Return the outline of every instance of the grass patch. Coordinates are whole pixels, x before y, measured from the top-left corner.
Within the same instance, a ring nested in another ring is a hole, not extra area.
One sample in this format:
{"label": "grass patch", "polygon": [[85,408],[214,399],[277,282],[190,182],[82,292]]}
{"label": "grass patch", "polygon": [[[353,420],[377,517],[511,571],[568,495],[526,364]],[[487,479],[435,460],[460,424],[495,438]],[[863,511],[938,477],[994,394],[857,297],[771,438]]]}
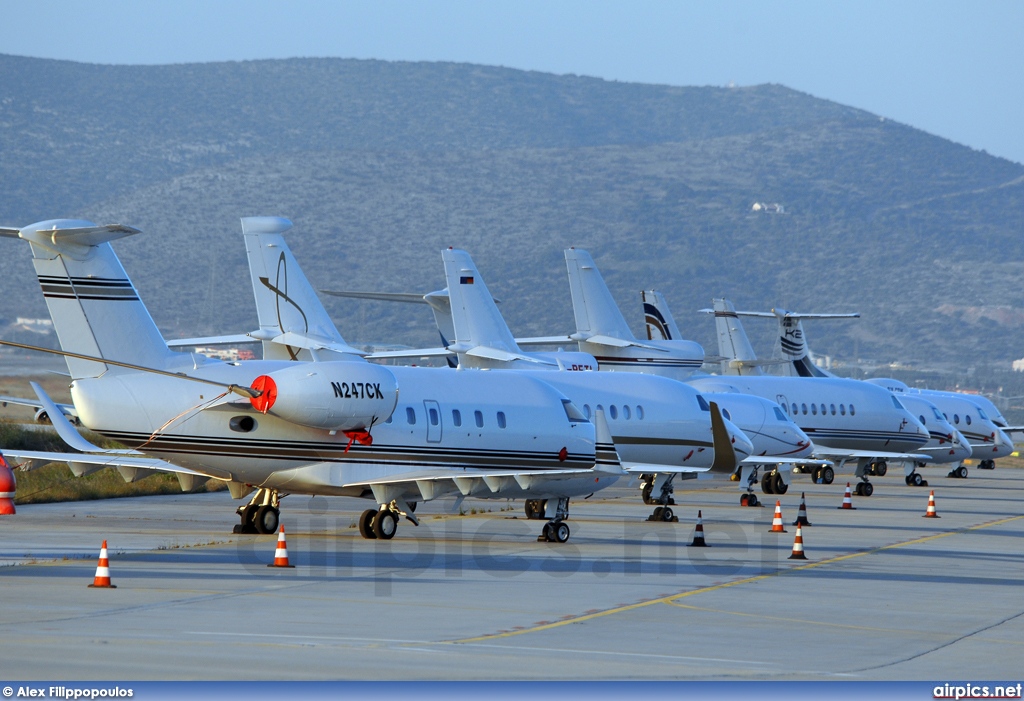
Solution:
{"label": "grass patch", "polygon": [[[17,486],[15,504],[24,504],[75,501],[182,493],[176,475],[165,473],[157,473],[133,483],[126,483],[116,469],[108,468],[77,478],[64,463],[52,463],[28,472],[16,470]],[[28,429],[15,423],[0,422],[0,448],[49,452],[73,452],[53,431]],[[117,443],[85,430],[86,439],[104,448],[122,448]],[[197,488],[193,492],[219,491],[226,488],[220,481],[212,481]]]}

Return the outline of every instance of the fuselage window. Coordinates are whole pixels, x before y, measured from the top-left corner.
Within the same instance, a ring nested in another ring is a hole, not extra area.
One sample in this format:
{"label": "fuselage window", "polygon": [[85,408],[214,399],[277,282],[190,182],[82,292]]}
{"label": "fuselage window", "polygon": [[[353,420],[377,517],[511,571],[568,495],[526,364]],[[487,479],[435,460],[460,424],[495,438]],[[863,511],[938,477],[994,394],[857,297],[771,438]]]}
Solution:
{"label": "fuselage window", "polygon": [[631,414],[630,409],[628,405],[624,405],[622,409],[623,417],[625,420],[629,420],[631,418]]}
{"label": "fuselage window", "polygon": [[793,403],[791,407],[792,411],[792,415],[794,415],[794,416],[798,414],[798,407],[796,403]]}
{"label": "fuselage window", "polygon": [[817,415],[817,405],[813,404],[811,404],[811,411],[812,415]]}
{"label": "fuselage window", "polygon": [[958,425],[960,421],[959,415],[958,414],[954,414],[954,423]]}
{"label": "fuselage window", "polygon": [[836,405],[832,404],[830,406],[830,413],[834,416],[837,412]]}
{"label": "fuselage window", "polygon": [[726,420],[730,420],[731,422],[731,414],[728,409],[727,409],[723,407],[722,410],[722,415]]}
{"label": "fuselage window", "polygon": [[411,407],[407,407],[406,409],[407,423],[410,425],[415,425],[416,421],[416,417],[414,409]]}
{"label": "fuselage window", "polygon": [[610,405],[609,408],[609,413],[612,420],[617,419],[618,415],[617,407],[614,405]]}
{"label": "fuselage window", "polygon": [[970,415],[968,414],[969,415],[965,415],[965,420],[968,426],[972,424],[972,420]]}
{"label": "fuselage window", "polygon": [[840,410],[840,414],[844,416],[846,415],[846,409],[845,404],[840,404],[839,406]]}
{"label": "fuselage window", "polygon": [[437,426],[439,422],[439,416],[438,412],[436,408],[431,407],[428,412],[428,418],[431,425]]}
{"label": "fuselage window", "polygon": [[855,415],[855,407],[852,403],[849,408],[850,415],[853,416]]}
{"label": "fuselage window", "polygon": [[497,423],[499,428],[504,429],[506,428],[506,417],[504,412],[500,411],[497,414]]}
{"label": "fuselage window", "polygon": [[604,411],[604,409],[603,405],[599,404],[596,406],[595,412],[598,411]]}
{"label": "fuselage window", "polygon": [[453,409],[452,414],[453,421],[453,425],[459,428],[462,424],[461,412],[457,409]]}
{"label": "fuselage window", "polygon": [[583,407],[583,413],[585,417],[589,420],[591,417],[591,408],[589,404],[584,404]]}
{"label": "fuselage window", "polygon": [[803,415],[807,415],[808,411],[807,405],[805,404],[801,404],[802,412]]}
{"label": "fuselage window", "polygon": [[644,418],[644,410],[642,406],[638,405],[636,408],[636,413],[638,420],[643,420]]}
{"label": "fuselage window", "polygon": [[821,404],[820,407],[820,411],[823,416],[826,414],[826,406],[825,404]]}
{"label": "fuselage window", "polygon": [[926,425],[926,421],[924,415],[921,415],[919,418],[922,425]]}
{"label": "fuselage window", "polygon": [[474,416],[476,425],[478,428],[482,428],[484,424],[483,419],[483,415],[481,411],[477,410],[478,411],[474,411]]}

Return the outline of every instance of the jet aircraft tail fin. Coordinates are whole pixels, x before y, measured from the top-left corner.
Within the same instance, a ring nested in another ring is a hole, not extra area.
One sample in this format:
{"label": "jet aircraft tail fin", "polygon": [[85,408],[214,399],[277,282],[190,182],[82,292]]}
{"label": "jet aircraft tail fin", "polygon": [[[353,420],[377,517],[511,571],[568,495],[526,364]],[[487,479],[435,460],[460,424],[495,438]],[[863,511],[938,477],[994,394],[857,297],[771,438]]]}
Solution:
{"label": "jet aircraft tail fin", "polygon": [[713,299],[713,310],[715,318],[718,341],[719,353],[724,359],[721,364],[722,375],[760,375],[764,373],[757,364],[757,358],[733,304],[727,298]]}
{"label": "jet aircraft tail fin", "polygon": [[[85,220],[58,219],[41,222],[19,229],[0,229],[0,236],[26,239],[31,245],[34,266],[60,345],[65,351],[161,369],[168,367],[177,356],[170,350],[110,245],[111,241],[141,232],[131,227],[117,224],[100,226]],[[96,361],[66,357],[72,379],[98,376],[108,371],[119,372],[116,368]]]}
{"label": "jet aircraft tail fin", "polygon": [[641,292],[647,335],[648,340],[679,340],[683,338],[679,328],[670,310],[664,295],[660,292],[651,290]]}
{"label": "jet aircraft tail fin", "polygon": [[779,345],[783,358],[787,361],[792,374],[805,377],[833,377],[833,374],[818,367],[812,360],[802,325],[802,319],[811,318],[821,319],[828,318],[858,318],[860,314],[799,314],[780,309],[773,309],[772,312],[779,322]]}
{"label": "jet aircraft tail fin", "polygon": [[263,342],[265,359],[313,360],[322,352],[335,359],[360,357],[360,352],[346,344],[290,250],[282,235],[292,227],[290,220],[280,217],[248,217],[241,220],[260,329],[250,335]]}
{"label": "jet aircraft tail fin", "polygon": [[600,336],[631,341],[635,338],[590,254],[584,250],[572,248],[564,251],[569,281],[577,332],[582,337]]}
{"label": "jet aircraft tail fin", "polygon": [[[451,341],[467,350],[486,348],[504,354],[525,357],[500,313],[489,291],[472,258],[466,251],[448,248],[442,252],[448,289],[448,298],[454,337]],[[443,333],[444,328],[441,324],[441,308],[433,306],[439,330]],[[465,354],[460,352],[460,362],[466,361]]]}

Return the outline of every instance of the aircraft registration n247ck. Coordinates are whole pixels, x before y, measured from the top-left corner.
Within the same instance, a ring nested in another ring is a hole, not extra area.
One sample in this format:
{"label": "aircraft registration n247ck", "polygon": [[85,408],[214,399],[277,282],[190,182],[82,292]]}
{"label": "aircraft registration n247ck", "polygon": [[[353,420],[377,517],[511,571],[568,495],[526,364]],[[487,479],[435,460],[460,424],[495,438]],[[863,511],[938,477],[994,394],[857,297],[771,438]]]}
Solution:
{"label": "aircraft registration n247ck", "polygon": [[[28,240],[34,264],[62,351],[72,377],[71,394],[83,425],[135,449],[106,452],[88,443],[38,387],[37,395],[63,437],[83,454],[2,450],[29,468],[44,462],[64,461],[79,475],[113,465],[129,482],[155,470],[177,473],[185,490],[208,478],[226,481],[235,499],[258,489],[250,503],[239,509],[242,523],[235,530],[269,532],[277,530],[283,493],[342,495],[372,499],[379,507],[364,512],[359,527],[364,537],[391,539],[402,515],[415,524],[414,503],[446,496],[548,499],[560,505],[544,528],[545,538],[562,542],[570,536],[564,519],[569,497],[589,494],[615,482],[622,474],[602,413],[590,423],[566,396],[540,380],[499,373],[457,373],[444,369],[381,367],[350,353],[340,336],[322,352],[323,341],[308,337],[296,339],[315,363],[274,360],[224,362],[170,351],[108,242],[140,232],[123,225],[100,226],[81,220],[50,220],[19,229],[0,229],[0,235]],[[280,318],[301,316],[301,310],[283,302],[276,311]],[[440,416],[454,417],[443,431]],[[282,250],[279,260],[283,266],[291,254]],[[256,231],[265,220],[249,220]]]}
{"label": "aircraft registration n247ck", "polygon": [[[927,426],[933,439],[920,451],[929,458],[917,461],[917,467],[932,463],[958,463],[949,476],[967,477],[967,467],[961,462],[970,456],[978,459],[980,469],[994,469],[994,460],[1012,453],[1014,446],[1006,431],[1005,418],[1002,425],[981,406],[984,397],[953,392],[912,388],[900,381],[889,378],[873,378],[865,381],[885,388],[899,397],[901,402]],[[727,299],[714,300],[716,320],[722,338],[721,326],[726,320],[725,315],[731,314],[734,320],[728,326],[727,333],[736,341],[735,348],[748,341],[738,317],[745,316],[775,318],[778,322],[781,356],[781,368],[785,374],[797,377],[836,377],[832,373],[817,366],[811,357],[802,323],[803,319],[857,318],[858,314],[802,314],[774,308],[771,313],[736,311]],[[759,365],[759,360],[741,362],[730,374],[745,374]],[[907,484],[922,485],[922,477],[912,470],[906,477]],[[960,444],[952,450],[944,439],[950,429],[953,433],[955,442]],[[747,357],[754,358],[752,350],[746,350]]]}
{"label": "aircraft registration n247ck", "polygon": [[[543,381],[568,397],[588,418],[603,412],[613,428],[612,439],[626,473],[658,467],[671,474],[712,473],[726,477],[734,472],[738,461],[750,454],[750,445],[743,433],[720,415],[691,388],[663,378],[611,377],[594,372],[557,371],[568,363],[559,353],[527,354],[518,348],[479,274],[464,251],[444,251],[446,270],[454,270],[455,296],[452,336],[449,352],[459,355],[459,370],[444,369],[439,372],[455,375],[494,375]],[[292,256],[282,234],[292,226],[287,219],[263,218],[257,231],[251,218],[242,221],[262,333],[269,337],[298,339],[304,336],[307,323],[328,339],[341,338],[315,293]],[[287,301],[303,314],[281,313],[285,306],[277,279],[287,279]],[[531,499],[526,505],[527,516],[535,517],[551,505]],[[452,430],[453,417],[441,413],[438,418],[438,431]],[[265,342],[266,354],[280,353],[280,341]],[[517,368],[513,371],[489,373],[474,372],[473,368]],[[402,354],[420,357],[424,351],[408,350]],[[449,258],[469,261],[460,265],[449,265]],[[671,510],[658,512],[663,519],[672,519]],[[581,353],[567,354],[573,362],[579,361]]]}

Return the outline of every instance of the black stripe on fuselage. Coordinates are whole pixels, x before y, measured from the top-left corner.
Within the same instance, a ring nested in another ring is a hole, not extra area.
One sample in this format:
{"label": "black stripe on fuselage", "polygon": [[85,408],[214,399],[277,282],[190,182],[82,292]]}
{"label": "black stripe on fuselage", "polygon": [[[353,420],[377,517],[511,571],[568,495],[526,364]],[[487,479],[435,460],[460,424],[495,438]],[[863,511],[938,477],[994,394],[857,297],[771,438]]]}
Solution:
{"label": "black stripe on fuselage", "polygon": [[589,468],[593,463],[593,457],[585,454],[569,453],[564,461],[559,460],[557,453],[530,451],[505,451],[451,448],[428,446],[402,446],[378,444],[367,446],[353,444],[346,452],[346,444],[293,441],[244,440],[223,437],[207,437],[172,435],[161,435],[151,440],[149,434],[108,431],[100,431],[101,434],[131,447],[144,447],[144,452],[251,458],[320,462],[392,464],[415,464],[433,467],[465,467],[487,469],[544,469]]}

